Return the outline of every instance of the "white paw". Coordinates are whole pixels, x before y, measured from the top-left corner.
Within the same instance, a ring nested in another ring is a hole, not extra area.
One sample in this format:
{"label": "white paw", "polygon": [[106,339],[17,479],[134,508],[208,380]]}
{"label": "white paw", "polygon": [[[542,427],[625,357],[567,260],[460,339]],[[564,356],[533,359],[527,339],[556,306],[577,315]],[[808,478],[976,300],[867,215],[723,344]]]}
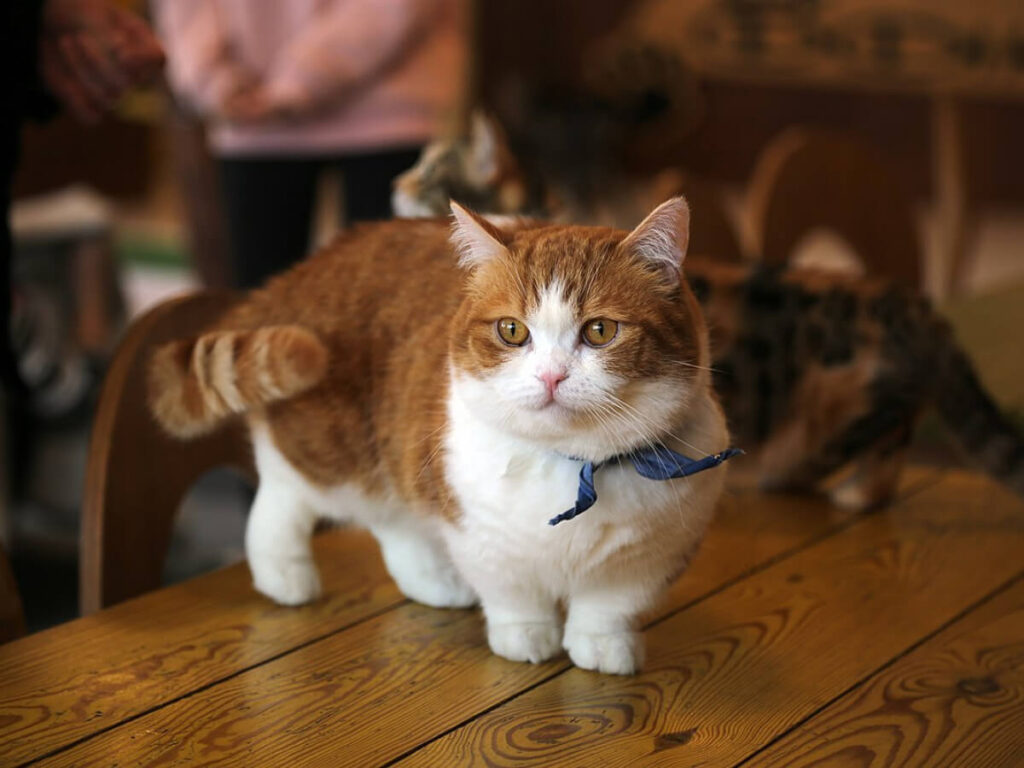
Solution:
{"label": "white paw", "polygon": [[403,594],[416,601],[429,606],[443,608],[461,608],[475,605],[478,600],[476,593],[462,578],[451,561],[443,544],[437,539],[419,529],[393,526],[374,531],[381,545],[383,559],[390,574]]}
{"label": "white paw", "polygon": [[322,591],[317,570],[312,558],[287,558],[263,556],[256,558],[251,558],[249,562],[255,588],[278,604],[287,605],[299,605],[313,601],[321,595]]}
{"label": "white paw", "polygon": [[559,654],[561,650],[561,628],[555,623],[516,623],[488,625],[488,639],[491,650],[497,655],[513,661],[526,661],[537,663],[545,661]]}
{"label": "white paw", "polygon": [[830,500],[836,506],[842,509],[858,512],[867,508],[868,504],[868,500],[863,487],[860,483],[852,482],[847,482],[834,489],[830,494]]}
{"label": "white paw", "polygon": [[831,502],[836,506],[842,509],[854,512],[865,512],[882,505],[891,498],[891,493],[881,492],[877,489],[869,488],[867,484],[863,482],[849,481],[835,488],[830,495]]}
{"label": "white paw", "polygon": [[626,675],[634,674],[642,666],[644,653],[644,643],[642,635],[636,632],[621,632],[601,634],[594,634],[566,631],[564,646],[574,664],[578,667],[598,671],[602,673]]}
{"label": "white paw", "polygon": [[414,578],[405,573],[401,580],[395,580],[400,590],[409,598],[426,605],[441,608],[463,608],[475,605],[478,600],[476,593],[452,568],[439,573],[429,573],[425,571]]}

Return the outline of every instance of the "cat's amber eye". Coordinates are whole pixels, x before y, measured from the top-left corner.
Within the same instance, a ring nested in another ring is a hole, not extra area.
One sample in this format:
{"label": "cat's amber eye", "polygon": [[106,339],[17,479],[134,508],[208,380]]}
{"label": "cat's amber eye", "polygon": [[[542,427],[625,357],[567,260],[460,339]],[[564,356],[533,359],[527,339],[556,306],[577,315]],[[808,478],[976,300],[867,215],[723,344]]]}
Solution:
{"label": "cat's amber eye", "polygon": [[506,344],[513,346],[521,346],[527,342],[530,335],[529,330],[525,324],[519,320],[511,317],[506,317],[497,321],[496,328],[500,339]]}
{"label": "cat's amber eye", "polygon": [[619,326],[618,322],[605,318],[599,318],[588,321],[584,325],[581,334],[583,341],[588,345],[592,347],[602,347],[610,343],[617,335]]}

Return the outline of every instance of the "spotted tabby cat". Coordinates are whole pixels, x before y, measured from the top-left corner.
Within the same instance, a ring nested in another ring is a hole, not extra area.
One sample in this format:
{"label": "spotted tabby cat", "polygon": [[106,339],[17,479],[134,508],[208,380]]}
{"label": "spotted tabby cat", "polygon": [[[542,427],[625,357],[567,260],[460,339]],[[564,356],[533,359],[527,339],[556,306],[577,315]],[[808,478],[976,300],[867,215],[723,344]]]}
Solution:
{"label": "spotted tabby cat", "polygon": [[[1024,495],[1024,443],[987,394],[949,328],[921,296],[881,279],[862,279],[803,269],[726,264],[695,254],[686,262],[686,275],[705,312],[711,332],[714,383],[725,408],[736,443],[751,452],[750,462],[762,487],[807,491],[827,486],[834,503],[858,510],[877,506],[892,497],[914,425],[925,408],[934,406],[968,456],[981,467]],[[395,181],[396,213],[439,216],[448,215],[447,201],[471,187],[476,209],[503,215],[529,211],[525,194],[518,199],[505,190],[529,189],[497,130],[480,119],[468,140],[447,144],[444,154],[428,147],[418,165]]]}

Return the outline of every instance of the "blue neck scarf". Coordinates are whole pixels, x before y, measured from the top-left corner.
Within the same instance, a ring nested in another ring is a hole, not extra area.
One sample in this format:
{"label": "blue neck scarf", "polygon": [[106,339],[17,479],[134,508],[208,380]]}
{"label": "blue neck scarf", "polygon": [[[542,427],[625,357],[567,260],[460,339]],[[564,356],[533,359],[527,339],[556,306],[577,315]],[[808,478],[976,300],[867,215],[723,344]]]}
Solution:
{"label": "blue neck scarf", "polygon": [[606,464],[628,460],[632,463],[637,473],[646,478],[654,480],[666,480],[684,477],[715,467],[730,458],[743,453],[741,449],[733,448],[695,460],[662,446],[641,448],[598,463],[585,462],[580,472],[578,494],[574,507],[549,520],[549,525],[553,526],[567,520],[571,520],[591,507],[598,500],[593,479],[595,471]]}

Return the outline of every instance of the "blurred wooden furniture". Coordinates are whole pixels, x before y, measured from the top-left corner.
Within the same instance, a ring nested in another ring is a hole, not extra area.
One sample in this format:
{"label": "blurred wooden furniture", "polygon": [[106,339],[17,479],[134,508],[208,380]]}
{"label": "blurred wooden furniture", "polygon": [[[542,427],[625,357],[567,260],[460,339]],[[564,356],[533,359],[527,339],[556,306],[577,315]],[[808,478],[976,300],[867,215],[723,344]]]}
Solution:
{"label": "blurred wooden furniture", "polygon": [[121,343],[108,370],[96,412],[90,444],[82,512],[80,576],[80,605],[83,615],[158,587],[177,509],[193,482],[203,473],[218,466],[233,466],[253,476],[247,438],[236,423],[199,440],[183,443],[166,436],[151,417],[146,404],[146,372],[150,350],[163,342],[196,334],[207,326],[233,302],[233,294],[206,292],[164,302],[134,322]]}
{"label": "blurred wooden furniture", "polygon": [[422,766],[511,765],[811,766],[867,764],[1017,766],[1024,751],[1024,526],[1024,501],[985,478],[968,472],[910,469],[897,502],[879,513],[857,517],[839,515],[819,500],[734,489],[726,498],[691,568],[672,587],[647,624],[648,657],[643,673],[626,679],[577,670],[563,657],[538,665],[511,663],[490,654],[478,610],[435,610],[405,601],[389,580],[370,535],[341,528],[322,533],[313,542],[326,590],[322,600],[301,608],[277,607],[253,592],[246,567],[240,563],[0,647],[0,765],[20,765],[169,764]]}
{"label": "blurred wooden furniture", "polygon": [[749,205],[757,253],[767,264],[782,265],[788,262],[804,238],[815,230],[824,229],[841,236],[856,252],[868,274],[886,276],[915,289],[922,289],[921,252],[910,199],[887,169],[883,158],[855,137],[817,129],[794,128],[785,132],[764,149],[750,184]]}
{"label": "blurred wooden furniture", "polygon": [[743,260],[742,249],[734,226],[729,216],[721,193],[717,187],[709,181],[689,178],[682,184],[682,190],[686,197],[691,211],[691,229],[688,253],[709,256],[721,261],[738,263]]}
{"label": "blurred wooden furniture", "polygon": [[954,293],[963,285],[974,215],[967,187],[966,149],[963,136],[963,105],[976,101],[1020,104],[1024,98],[1024,5],[1017,0],[978,0],[968,3],[952,0],[818,0],[814,2],[764,2],[760,0],[705,0],[683,3],[672,0],[640,0],[616,34],[630,45],[644,44],[676,52],[706,82],[850,94],[893,94],[930,101],[930,135],[920,135],[920,142],[930,146],[934,215],[939,231],[937,242],[940,299]]}
{"label": "blurred wooden furniture", "polygon": [[18,590],[3,543],[0,540],[0,645],[23,635],[25,631],[25,622]]}

